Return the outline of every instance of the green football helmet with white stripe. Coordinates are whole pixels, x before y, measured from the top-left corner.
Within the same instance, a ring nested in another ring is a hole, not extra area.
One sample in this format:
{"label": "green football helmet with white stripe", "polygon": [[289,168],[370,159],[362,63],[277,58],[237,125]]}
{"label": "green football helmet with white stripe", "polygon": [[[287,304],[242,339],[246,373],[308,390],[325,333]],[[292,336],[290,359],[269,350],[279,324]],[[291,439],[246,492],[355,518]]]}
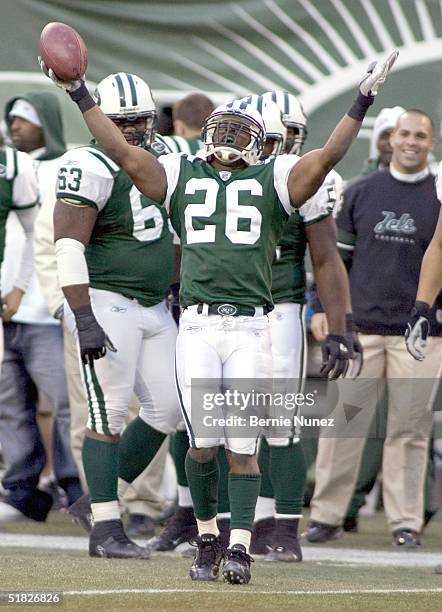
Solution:
{"label": "green football helmet with white stripe", "polygon": [[120,72],[108,76],[98,84],[93,95],[97,104],[109,118],[122,128],[126,125],[135,128],[127,132],[126,140],[130,143],[139,146],[149,145],[154,141],[157,127],[157,112],[150,88],[146,82],[136,75],[128,73]]}
{"label": "green football helmet with white stripe", "polygon": [[277,90],[264,93],[263,100],[269,100],[276,103],[282,114],[282,120],[284,125],[287,129],[287,136],[284,145],[284,153],[300,155],[302,148],[307,136],[307,119],[301,104],[294,95],[282,90]]}

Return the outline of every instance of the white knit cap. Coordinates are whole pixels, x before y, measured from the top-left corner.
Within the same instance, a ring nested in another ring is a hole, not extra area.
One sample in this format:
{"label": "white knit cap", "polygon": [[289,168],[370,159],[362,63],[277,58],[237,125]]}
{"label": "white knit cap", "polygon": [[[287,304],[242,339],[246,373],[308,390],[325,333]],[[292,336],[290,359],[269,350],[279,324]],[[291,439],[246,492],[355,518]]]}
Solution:
{"label": "white knit cap", "polygon": [[30,122],[39,127],[42,127],[42,124],[36,111],[33,105],[27,101],[23,99],[17,99],[14,103],[9,113],[8,118],[17,117],[22,118]]}
{"label": "white knit cap", "polygon": [[400,115],[404,113],[405,109],[399,106],[397,106],[390,108],[383,108],[378,115],[374,123],[370,146],[369,159],[377,159],[378,153],[377,145],[381,134],[385,131],[394,128]]}

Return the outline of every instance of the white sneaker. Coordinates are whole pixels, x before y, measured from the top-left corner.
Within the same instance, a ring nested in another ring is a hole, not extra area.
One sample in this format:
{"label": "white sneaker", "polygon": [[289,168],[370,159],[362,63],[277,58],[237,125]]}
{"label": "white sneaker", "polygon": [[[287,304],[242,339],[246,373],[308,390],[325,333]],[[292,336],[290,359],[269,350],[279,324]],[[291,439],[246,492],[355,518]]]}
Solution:
{"label": "white sneaker", "polygon": [[0,501],[0,523],[9,522],[13,522],[24,521],[31,520],[27,516],[13,506],[5,502]]}

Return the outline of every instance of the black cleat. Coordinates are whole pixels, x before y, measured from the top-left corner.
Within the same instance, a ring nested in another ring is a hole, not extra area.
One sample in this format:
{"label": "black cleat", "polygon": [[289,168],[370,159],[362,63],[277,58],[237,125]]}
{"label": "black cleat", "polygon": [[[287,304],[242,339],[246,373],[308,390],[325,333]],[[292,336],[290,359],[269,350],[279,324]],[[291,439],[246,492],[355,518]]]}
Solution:
{"label": "black cleat", "polygon": [[129,515],[126,527],[126,532],[128,536],[135,537],[139,537],[150,538],[154,535],[155,531],[155,524],[153,520],[147,515],[139,514],[134,513]]}
{"label": "black cleat", "polygon": [[264,561],[298,562],[302,562],[302,552],[298,537],[298,529],[299,519],[278,519],[276,522],[276,527],[273,544],[271,550],[264,556]]}
{"label": "black cleat", "polygon": [[421,544],[418,533],[416,531],[407,529],[400,529],[393,532],[393,545],[402,548],[418,548]]}
{"label": "black cleat", "polygon": [[343,534],[343,529],[339,526],[334,526],[322,523],[315,521],[311,521],[308,526],[307,530],[301,535],[306,540],[311,543],[323,543],[332,540],[339,539]]}
{"label": "black cleat", "polygon": [[255,554],[266,555],[272,547],[276,523],[274,518],[268,518],[257,521],[254,526],[251,538],[250,553]]}
{"label": "black cleat", "polygon": [[248,584],[251,578],[250,565],[253,559],[246,551],[245,547],[241,544],[234,544],[232,547],[227,549],[226,554],[226,560],[222,572],[224,581],[233,584]]}
{"label": "black cleat", "polygon": [[139,546],[128,538],[124,530],[123,525],[121,520],[110,520],[108,521],[101,521],[95,524],[90,535],[89,542],[89,556],[94,557],[129,559],[148,559],[150,556],[150,549]]}
{"label": "black cleat", "polygon": [[218,579],[220,565],[224,555],[224,549],[219,538],[212,534],[204,534],[196,537],[193,541],[197,548],[192,565],[190,569],[189,574],[192,580],[201,581],[214,581]]}
{"label": "black cleat", "polygon": [[84,494],[79,498],[68,508],[67,512],[72,518],[74,522],[84,529],[90,534],[94,526],[94,521],[92,513],[90,497],[89,494]]}
{"label": "black cleat", "polygon": [[149,540],[148,545],[151,550],[162,551],[171,551],[181,544],[195,539],[198,534],[196,520],[194,515],[193,508],[183,507],[178,507],[177,511],[168,519],[162,532],[158,535]]}

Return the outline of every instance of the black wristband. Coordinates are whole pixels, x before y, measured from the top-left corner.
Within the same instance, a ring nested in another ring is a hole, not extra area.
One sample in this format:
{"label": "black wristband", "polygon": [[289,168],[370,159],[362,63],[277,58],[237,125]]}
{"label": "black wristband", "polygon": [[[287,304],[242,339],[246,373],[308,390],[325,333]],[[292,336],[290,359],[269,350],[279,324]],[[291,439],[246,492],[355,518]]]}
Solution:
{"label": "black wristband", "polygon": [[91,323],[96,321],[95,316],[90,303],[76,308],[72,309],[76,322],[78,330],[82,330],[86,327],[88,327]]}
{"label": "black wristband", "polygon": [[84,113],[91,108],[97,104],[93,99],[88,90],[83,80],[80,87],[73,91],[68,93],[71,98],[78,106],[81,112]]}
{"label": "black wristband", "polygon": [[364,96],[360,91],[358,96],[355,100],[347,115],[354,119],[358,121],[363,121],[368,109],[374,101],[374,96]]}
{"label": "black wristband", "polygon": [[347,313],[345,319],[346,324],[345,329],[346,329],[346,333],[350,333],[354,331],[354,326],[353,317],[352,313]]}
{"label": "black wristband", "polygon": [[421,301],[416,301],[414,307],[414,309],[417,314],[421,316],[428,317],[428,316],[430,312],[431,308],[428,303]]}

